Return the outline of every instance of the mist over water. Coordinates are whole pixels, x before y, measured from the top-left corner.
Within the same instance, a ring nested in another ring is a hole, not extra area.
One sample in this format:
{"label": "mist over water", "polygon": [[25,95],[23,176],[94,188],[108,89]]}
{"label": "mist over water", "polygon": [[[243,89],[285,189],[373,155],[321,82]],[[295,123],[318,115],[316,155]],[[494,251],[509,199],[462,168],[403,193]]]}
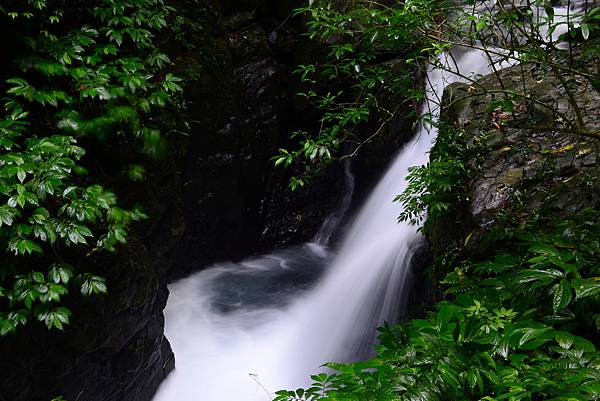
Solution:
{"label": "mist over water", "polygon": [[[410,263],[415,245],[420,238],[415,227],[396,221],[402,206],[392,200],[407,187],[405,179],[409,167],[426,163],[430,146],[436,135],[436,129],[422,124],[414,136],[399,153],[370,195],[344,236],[339,249],[331,250],[325,245],[321,234],[321,243],[308,243],[237,263],[218,264],[173,284],[165,312],[165,331],[176,357],[176,369],[161,386],[154,401],[265,401],[270,399],[269,394],[283,388],[296,388],[310,383],[309,375],[319,372],[322,364],[329,361],[340,362],[368,357],[376,338],[376,327],[387,321],[393,324],[405,309],[405,285],[410,284]],[[456,62],[447,62],[445,54],[438,61],[450,69],[458,67],[463,75],[488,74],[490,60],[480,52],[468,51],[454,57]],[[428,73],[428,100],[423,112],[431,112],[434,121],[439,114],[439,102],[444,87],[458,77],[433,67]]]}

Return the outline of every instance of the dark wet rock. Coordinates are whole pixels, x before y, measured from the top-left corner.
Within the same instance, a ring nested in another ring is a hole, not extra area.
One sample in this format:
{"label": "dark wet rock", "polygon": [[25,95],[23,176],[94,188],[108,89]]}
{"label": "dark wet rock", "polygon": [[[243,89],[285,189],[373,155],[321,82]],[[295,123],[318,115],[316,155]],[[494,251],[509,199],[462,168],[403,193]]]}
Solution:
{"label": "dark wet rock", "polygon": [[[322,52],[318,45],[312,44],[302,35],[303,25],[301,18],[291,18],[289,11],[298,4],[269,1],[237,3],[237,5],[221,3],[222,17],[218,36],[211,38],[207,48],[219,49],[219,65],[202,73],[206,76],[190,91],[191,113],[194,120],[183,180],[183,190],[186,230],[178,251],[179,256],[171,277],[180,277],[220,260],[235,260],[260,251],[311,240],[325,219],[338,205],[344,191],[343,169],[339,166],[328,167],[315,177],[306,189],[293,192],[288,189],[289,172],[274,167],[272,159],[279,149],[294,146],[289,138],[291,132],[300,129],[313,130],[318,118],[317,112],[295,94],[300,91],[298,79],[292,72],[298,64],[314,61]],[[353,161],[352,171],[357,175],[357,200],[367,193],[376,177],[410,134],[410,123],[399,116],[392,129],[387,130]]]}
{"label": "dark wet rock", "polygon": [[174,367],[174,358],[169,344],[163,333],[163,310],[168,294],[165,284],[165,273],[157,266],[142,242],[135,235],[130,238],[128,245],[115,254],[99,254],[81,261],[89,270],[103,273],[108,279],[111,296],[95,297],[82,301],[74,299],[66,302],[73,312],[72,323],[64,332],[50,332],[40,325],[21,331],[16,335],[4,337],[0,343],[1,401],[48,401],[55,397],[62,396],[69,401],[145,401],[150,400],[159,384]]}
{"label": "dark wet rock", "polygon": [[[3,336],[0,345],[0,401],[48,401],[61,395],[68,401],[149,401],[164,378],[174,367],[174,357],[169,344],[163,333],[163,311],[168,295],[167,274],[171,267],[173,252],[185,229],[180,186],[182,155],[185,149],[185,139],[173,140],[169,155],[163,159],[147,164],[147,176],[143,182],[132,183],[128,180],[116,180],[113,184],[123,206],[132,205],[143,199],[143,207],[150,218],[134,226],[126,246],[121,246],[116,253],[102,252],[62,255],[80,270],[106,276],[109,295],[83,299],[76,295],[67,297],[66,304],[72,311],[71,324],[62,332],[46,330],[41,324],[19,330],[16,335]],[[103,163],[106,173],[119,178],[122,166],[131,156],[126,147],[107,142],[106,154],[95,154]]]}

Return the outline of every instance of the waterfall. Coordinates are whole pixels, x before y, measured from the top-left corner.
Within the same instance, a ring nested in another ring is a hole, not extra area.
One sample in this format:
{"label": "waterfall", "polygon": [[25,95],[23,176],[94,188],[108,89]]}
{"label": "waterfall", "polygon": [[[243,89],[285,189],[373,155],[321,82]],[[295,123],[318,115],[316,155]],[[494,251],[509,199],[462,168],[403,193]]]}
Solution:
{"label": "waterfall", "polygon": [[[393,202],[394,197],[405,189],[407,172],[410,166],[426,163],[428,151],[436,134],[435,127],[422,123],[412,140],[404,146],[368,198],[345,235],[339,249],[333,252],[321,244],[310,243],[241,262],[219,264],[172,285],[165,313],[165,333],[172,345],[176,358],[176,369],[161,386],[154,401],[255,401],[269,400],[269,394],[281,388],[294,388],[308,384],[309,375],[318,372],[322,363],[330,361],[347,361],[366,356],[374,344],[376,327],[386,321],[393,322],[401,313],[404,305],[403,290],[409,271],[412,249],[419,236],[415,227],[396,221],[402,206]],[[451,63],[443,53],[438,60],[449,69],[459,68],[463,75],[486,74],[489,69],[487,56],[478,51],[468,51],[455,56]],[[428,72],[428,100],[423,112],[430,112],[435,120],[439,114],[439,102],[444,87],[459,77],[433,67]],[[348,206],[342,201],[342,216]]]}
{"label": "waterfall", "polygon": [[355,186],[355,179],[352,173],[350,159],[346,159],[344,162],[344,192],[339,207],[326,218],[318,232],[312,241],[321,245],[329,245],[332,236],[337,230],[351,205]]}

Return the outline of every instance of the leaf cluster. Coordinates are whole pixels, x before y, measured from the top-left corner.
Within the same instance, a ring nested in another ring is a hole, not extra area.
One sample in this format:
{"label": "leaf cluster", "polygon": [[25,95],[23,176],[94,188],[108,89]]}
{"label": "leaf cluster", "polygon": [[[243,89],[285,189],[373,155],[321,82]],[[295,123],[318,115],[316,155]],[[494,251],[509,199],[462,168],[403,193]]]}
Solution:
{"label": "leaf cluster", "polygon": [[427,54],[422,53],[424,37],[419,33],[423,26],[442,12],[438,1],[421,0],[396,4],[393,8],[368,1],[358,1],[348,8],[339,7],[336,1],[319,1],[307,7],[297,9],[294,13],[307,16],[307,36],[327,48],[323,59],[311,64],[299,65],[295,72],[306,90],[297,94],[312,105],[320,116],[317,128],[293,132],[292,139],[297,139],[297,147],[293,149],[281,149],[273,159],[276,165],[296,167],[301,173],[292,179],[291,187],[302,186],[305,180],[323,167],[334,161],[353,156],[363,146],[371,142],[402,109],[410,115],[412,102],[423,100],[422,82],[414,79],[415,65],[426,63]]}
{"label": "leaf cluster", "polygon": [[[107,293],[106,278],[81,270],[69,255],[87,255],[102,250],[115,251],[117,246],[126,242],[130,223],[147,217],[138,206],[128,210],[119,207],[116,195],[102,185],[97,172],[86,167],[86,150],[82,143],[101,143],[110,140],[152,157],[161,156],[167,143],[154,116],[160,110],[168,107],[182,90],[181,79],[168,71],[171,61],[157,41],[157,33],[165,29],[170,15],[175,11],[161,0],[100,0],[74,5],[61,1],[39,0],[16,1],[8,0],[0,8],[0,19],[13,27],[18,44],[12,64],[3,69],[4,78],[3,109],[0,119],[0,246],[7,251],[0,259],[0,335],[14,332],[18,327],[32,321],[42,321],[47,327],[62,330],[69,321],[71,313],[64,303],[66,296],[74,289],[83,296]],[[131,178],[143,180],[144,168],[136,165],[128,167]]]}
{"label": "leaf cluster", "polygon": [[427,217],[426,224],[429,225],[454,212],[454,208],[464,202],[467,197],[466,191],[467,185],[472,175],[472,169],[469,162],[482,157],[483,145],[479,144],[467,145],[464,130],[456,128],[450,124],[441,122],[436,124],[439,132],[435,145],[430,152],[430,159],[425,165],[410,167],[405,191],[396,197],[394,201],[402,203],[403,209],[397,220],[402,221],[408,221],[414,225],[420,225]]}

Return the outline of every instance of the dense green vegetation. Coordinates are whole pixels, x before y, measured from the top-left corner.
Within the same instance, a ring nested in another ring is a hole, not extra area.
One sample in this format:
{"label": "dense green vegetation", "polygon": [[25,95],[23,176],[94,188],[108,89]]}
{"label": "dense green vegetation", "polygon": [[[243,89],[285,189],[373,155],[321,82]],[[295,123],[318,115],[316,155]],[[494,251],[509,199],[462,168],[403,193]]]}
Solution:
{"label": "dense green vegetation", "polygon": [[[377,356],[369,361],[347,364],[327,364],[333,371],[313,376],[314,384],[306,389],[278,391],[276,401],[307,400],[596,400],[600,398],[600,354],[597,349],[600,327],[600,274],[599,267],[600,214],[591,208],[574,215],[557,214],[550,206],[528,214],[516,207],[499,215],[492,229],[483,233],[477,249],[471,246],[473,232],[463,234],[431,266],[430,280],[439,280],[443,288],[442,299],[421,318],[410,320],[396,327],[382,326]],[[474,77],[454,71],[472,86],[462,98],[446,100],[445,109],[465,98],[494,92],[495,100],[487,105],[493,124],[543,131],[551,129],[580,137],[598,138],[598,133],[588,127],[575,95],[576,82],[585,81],[597,86],[598,44],[595,40],[599,9],[589,9],[578,19],[555,16],[550,3],[537,1],[546,14],[535,18],[527,7],[499,3],[500,10],[478,10],[474,1],[471,9],[450,11],[441,5],[417,0],[390,5],[364,1],[349,2],[346,9],[335,2],[320,1],[304,11],[311,15],[310,28],[330,39],[332,52],[350,57],[350,62],[342,57],[331,57],[325,70],[350,69],[361,56],[357,45],[396,35],[401,30],[401,43],[415,46],[412,62],[432,65],[452,72],[452,68],[435,57],[455,46],[481,50],[489,57],[499,89],[485,87]],[[485,138],[478,143],[468,142],[464,131],[445,120],[438,124],[440,133],[429,164],[411,169],[408,189],[396,199],[406,207],[399,220],[420,224],[428,213],[424,232],[430,235],[437,225],[457,218],[467,199],[470,180],[479,173],[476,161],[488,151]],[[535,66],[540,81],[547,76],[557,80],[566,94],[574,115],[571,119],[554,105],[532,96],[525,80],[527,66]],[[551,127],[520,118],[517,108],[534,106],[550,109],[556,118]],[[507,61],[520,63],[523,83],[516,90],[504,85],[500,64]],[[320,131],[300,144],[306,149],[319,143],[337,144],[329,139],[331,131]],[[336,124],[335,137],[344,140],[348,133],[361,127]],[[306,158],[336,158],[326,151],[313,151]],[[344,37],[327,26],[330,21],[346,28]],[[567,28],[558,39],[552,39],[547,32]],[[324,110],[341,110],[337,105],[321,101]],[[303,156],[301,152],[287,155],[286,164],[291,165],[289,158]],[[497,121],[494,117],[501,114],[511,121]],[[316,67],[303,67],[303,71],[317,71]]]}
{"label": "dense green vegetation", "polygon": [[338,373],[316,375],[312,388],[279,392],[277,400],[321,399],[326,400],[438,400],[442,399],[521,400],[543,399],[562,400],[596,400],[600,394],[600,355],[594,345],[600,325],[600,289],[598,255],[600,248],[600,216],[597,211],[588,210],[574,218],[558,222],[549,216],[516,227],[510,221],[488,234],[495,244],[495,251],[477,258],[462,258],[459,263],[447,253],[434,268],[448,272],[442,283],[447,286],[447,300],[438,303],[426,318],[410,320],[398,327],[382,327],[377,357],[369,361],[350,364],[328,364]]}
{"label": "dense green vegetation", "polygon": [[394,200],[403,203],[403,209],[399,217],[399,221],[410,221],[412,225],[424,223],[428,225],[452,212],[452,207],[466,201],[466,194],[464,189],[469,180],[471,173],[468,161],[479,158],[484,150],[484,146],[475,145],[467,146],[464,131],[452,126],[450,122],[444,123],[438,122],[438,127],[441,133],[436,140],[435,151],[431,156],[427,165],[412,167],[407,178],[408,188]]}
{"label": "dense green vegetation", "polygon": [[[297,9],[295,13],[307,15],[308,36],[327,47],[327,57],[318,63],[298,66],[297,72],[306,89],[298,95],[311,101],[322,113],[318,128],[312,132],[302,131],[293,132],[291,136],[297,140],[298,148],[282,149],[274,159],[276,165],[293,166],[297,172],[289,184],[295,190],[326,164],[355,155],[362,146],[369,143],[386,128],[398,112],[418,114],[418,109],[410,106],[424,101],[424,79],[419,79],[419,74],[433,67],[455,74],[473,86],[471,96],[494,92],[498,97],[489,107],[512,112],[517,102],[528,102],[548,109],[557,114],[561,126],[552,128],[598,139],[600,133],[588,129],[572,90],[574,80],[587,80],[597,86],[599,81],[594,63],[598,56],[598,47],[593,40],[600,17],[598,7],[578,16],[554,16],[552,4],[539,0],[533,3],[547,14],[534,16],[531,10],[509,2],[496,10],[479,6],[473,1],[467,1],[465,10],[449,7],[446,1],[432,0],[416,0],[404,2],[336,1],[320,0],[308,7]],[[525,82],[516,90],[506,89],[499,72],[508,63],[540,67],[540,76],[558,77],[576,113],[575,118],[570,118],[553,106],[531,96]],[[487,89],[478,84],[478,78],[454,69],[453,56],[447,61],[440,59],[440,55],[452,48],[476,49],[485,53],[500,84],[500,89]],[[577,51],[563,51],[564,46],[589,41],[593,44]],[[517,121],[523,127],[541,129],[548,127],[529,126],[526,121]],[[567,31],[553,40],[552,31]],[[432,117],[426,112],[420,119],[427,121]]]}
{"label": "dense green vegetation", "polygon": [[[107,292],[107,284],[103,276],[80,270],[81,262],[91,253],[114,250],[127,239],[127,228],[130,223],[147,217],[139,207],[125,208],[119,206],[116,196],[104,183],[115,182],[116,177],[106,177],[95,158],[86,157],[86,147],[95,148],[95,155],[101,155],[106,142],[127,149],[139,159],[160,157],[166,149],[165,123],[158,118],[161,109],[177,107],[181,80],[169,72],[170,58],[162,49],[169,36],[163,31],[175,10],[159,0],[100,0],[93,4],[54,0],[30,0],[26,1],[4,1],[0,6],[1,22],[11,28],[8,49],[10,63],[2,66],[2,117],[0,121],[0,189],[3,199],[0,209],[0,247],[6,249],[0,269],[0,334],[4,335],[31,321],[41,321],[49,328],[61,329],[69,322],[70,312],[62,303],[69,292],[78,292],[84,296]],[[144,167],[139,162],[115,167],[134,181],[143,179]]]}

